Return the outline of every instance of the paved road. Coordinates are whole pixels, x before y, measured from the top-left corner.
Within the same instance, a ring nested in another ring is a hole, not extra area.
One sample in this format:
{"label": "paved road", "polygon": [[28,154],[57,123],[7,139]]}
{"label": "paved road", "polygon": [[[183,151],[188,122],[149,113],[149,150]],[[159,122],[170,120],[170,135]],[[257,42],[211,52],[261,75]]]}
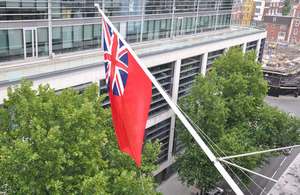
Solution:
{"label": "paved road", "polygon": [[287,112],[294,113],[294,114],[296,117],[300,117],[300,96],[297,98],[291,95],[286,95],[288,96],[280,96],[279,98],[275,97],[267,96],[265,99],[265,103],[266,101],[269,105],[276,106],[280,109]]}
{"label": "paved road", "polygon": [[[270,164],[267,164],[256,170],[255,171],[264,175],[278,180],[280,177],[295,158],[300,152],[300,148],[295,148],[290,151],[290,155],[286,156],[282,155],[283,156],[274,157],[270,159]],[[269,105],[276,106],[282,110],[290,113],[294,113],[294,117],[300,117],[300,97],[296,98],[290,95],[285,96],[280,96],[279,98],[275,97],[267,96],[265,100]],[[268,193],[274,185],[274,183],[266,179],[262,178],[258,176],[253,176],[252,178],[256,184],[252,183],[248,185],[250,192],[245,189],[241,190],[246,194],[264,195]],[[231,195],[235,194],[228,185],[227,182],[221,186],[225,190],[225,194]]]}

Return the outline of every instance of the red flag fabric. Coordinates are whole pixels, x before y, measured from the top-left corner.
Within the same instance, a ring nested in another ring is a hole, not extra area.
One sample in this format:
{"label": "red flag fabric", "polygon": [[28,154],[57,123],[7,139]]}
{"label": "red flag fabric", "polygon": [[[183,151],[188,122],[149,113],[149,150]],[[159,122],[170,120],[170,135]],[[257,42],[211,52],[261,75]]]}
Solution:
{"label": "red flag fabric", "polygon": [[119,144],[120,150],[129,154],[136,162],[139,168],[140,166],[141,154],[145,129],[151,102],[152,90],[152,83],[128,49],[128,44],[121,40],[117,33],[112,29],[111,24],[103,19],[103,41],[104,55],[106,78],[106,82],[111,105],[112,116],[117,139]]}

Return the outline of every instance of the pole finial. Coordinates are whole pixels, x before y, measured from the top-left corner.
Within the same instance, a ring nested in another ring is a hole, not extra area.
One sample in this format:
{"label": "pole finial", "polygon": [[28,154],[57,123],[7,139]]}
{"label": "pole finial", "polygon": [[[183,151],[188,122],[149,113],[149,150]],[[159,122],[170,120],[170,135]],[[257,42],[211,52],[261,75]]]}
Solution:
{"label": "pole finial", "polygon": [[96,3],[95,2],[94,7],[99,9],[100,8],[98,3]]}

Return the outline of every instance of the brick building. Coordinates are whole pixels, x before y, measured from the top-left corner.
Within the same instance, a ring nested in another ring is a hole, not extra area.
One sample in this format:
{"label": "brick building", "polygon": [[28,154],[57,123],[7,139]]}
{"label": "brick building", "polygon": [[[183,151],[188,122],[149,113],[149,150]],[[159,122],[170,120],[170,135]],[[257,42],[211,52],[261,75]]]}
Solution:
{"label": "brick building", "polygon": [[290,43],[300,43],[300,4],[299,4],[293,7],[293,14],[294,15],[290,16],[266,15],[264,18],[264,23],[266,24],[267,36],[266,40],[269,41],[275,42]]}
{"label": "brick building", "polygon": [[288,40],[288,36],[291,22],[292,18],[289,16],[268,16],[268,15],[264,17],[264,23],[266,23],[267,36],[266,40],[268,41],[277,42],[287,42]]}
{"label": "brick building", "polygon": [[284,0],[254,0],[253,11],[253,20],[256,21],[263,21],[265,15],[282,15]]}
{"label": "brick building", "polygon": [[291,26],[289,34],[290,35],[288,39],[288,42],[295,43],[300,43],[300,31],[299,33],[300,29],[300,4],[298,4],[298,5],[294,7],[292,20],[291,21]]}
{"label": "brick building", "polygon": [[240,2],[237,2],[237,3],[233,5],[232,12],[232,19],[231,24],[236,25],[241,25],[242,23],[243,16],[242,12],[243,14],[243,9],[244,5]]}

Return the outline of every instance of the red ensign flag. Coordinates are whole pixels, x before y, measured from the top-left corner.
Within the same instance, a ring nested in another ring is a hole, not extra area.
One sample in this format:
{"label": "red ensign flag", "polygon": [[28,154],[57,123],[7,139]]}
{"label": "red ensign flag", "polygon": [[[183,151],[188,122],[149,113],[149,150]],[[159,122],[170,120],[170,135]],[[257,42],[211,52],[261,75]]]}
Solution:
{"label": "red ensign flag", "polygon": [[145,129],[150,106],[152,93],[152,83],[128,49],[128,44],[120,40],[118,33],[113,30],[109,22],[103,19],[103,42],[106,78],[107,87],[111,105],[112,116],[117,138],[121,151],[125,152],[132,156],[140,168],[141,154]]}

